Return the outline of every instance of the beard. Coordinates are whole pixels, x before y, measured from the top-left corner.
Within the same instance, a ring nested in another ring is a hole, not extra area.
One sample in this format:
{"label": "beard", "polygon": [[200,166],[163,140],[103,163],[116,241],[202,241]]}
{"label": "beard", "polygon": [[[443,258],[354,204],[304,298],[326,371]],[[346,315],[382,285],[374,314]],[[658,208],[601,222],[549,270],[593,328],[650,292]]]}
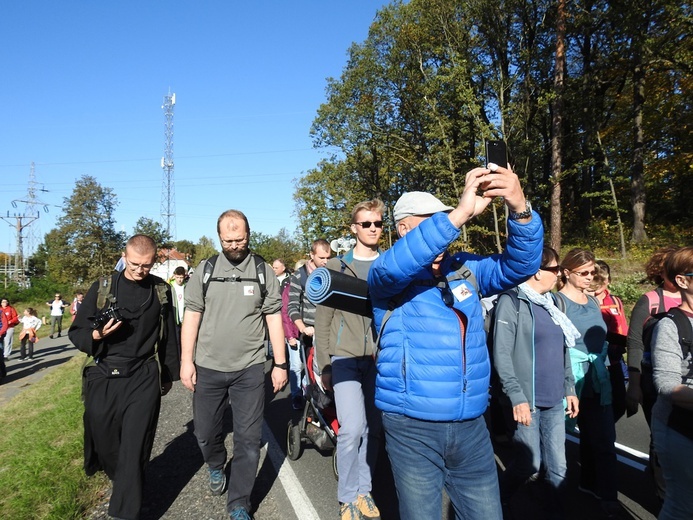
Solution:
{"label": "beard", "polygon": [[248,243],[241,248],[233,250],[223,250],[223,253],[228,260],[233,263],[237,264],[241,262],[246,258],[249,253],[249,248]]}

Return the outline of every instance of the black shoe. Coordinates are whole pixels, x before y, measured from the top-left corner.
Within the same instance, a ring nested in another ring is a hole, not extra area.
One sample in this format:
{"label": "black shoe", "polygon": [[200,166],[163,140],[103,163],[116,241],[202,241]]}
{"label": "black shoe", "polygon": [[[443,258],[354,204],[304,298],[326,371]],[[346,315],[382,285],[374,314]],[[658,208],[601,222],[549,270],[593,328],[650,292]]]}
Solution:
{"label": "black shoe", "polygon": [[53,335],[52,334],[50,335],[49,336],[50,339],[54,339]]}
{"label": "black shoe", "polygon": [[57,337],[59,337],[57,338],[61,337],[61,333],[58,333]]}
{"label": "black shoe", "polygon": [[293,410],[302,410],[304,406],[304,404],[303,397],[299,395],[292,397],[292,406]]}
{"label": "black shoe", "polygon": [[23,357],[20,357],[19,360],[21,361],[23,361],[27,358]]}

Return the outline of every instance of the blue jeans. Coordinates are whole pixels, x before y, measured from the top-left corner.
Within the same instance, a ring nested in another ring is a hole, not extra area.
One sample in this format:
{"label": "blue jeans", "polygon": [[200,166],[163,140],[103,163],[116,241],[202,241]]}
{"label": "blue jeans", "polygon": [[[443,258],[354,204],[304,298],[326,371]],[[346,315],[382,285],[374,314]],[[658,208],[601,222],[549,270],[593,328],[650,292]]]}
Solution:
{"label": "blue jeans", "polygon": [[293,398],[303,395],[302,384],[302,377],[303,365],[299,349],[303,348],[299,341],[297,347],[293,348],[287,343],[289,366],[290,369],[289,374],[289,381],[291,397]]}
{"label": "blue jeans", "polygon": [[376,368],[373,356],[355,357],[341,357],[333,356],[331,360],[334,397],[339,426],[337,441],[337,467],[339,475],[338,488],[338,502],[347,503],[356,501],[358,496],[370,493],[372,486],[372,477],[377,459],[378,439],[382,425],[380,412],[375,405],[375,386]]}
{"label": "blue jeans", "polygon": [[496,467],[493,450],[483,416],[471,420],[455,422],[435,422],[419,420],[398,414],[383,413],[383,425],[386,436],[386,447],[391,463],[399,502],[401,519],[442,519],[442,491],[444,486],[454,508],[456,519],[477,520],[501,520],[502,516]]}
{"label": "blue jeans", "polygon": [[[531,422],[529,426],[516,423],[516,429],[513,435],[513,459],[508,466],[507,470],[502,479],[502,488],[504,497],[509,499],[517,488],[531,476],[539,473],[542,463],[546,471],[545,478],[554,492],[551,507],[555,509],[560,507],[561,500],[559,494],[564,487],[567,470],[565,450],[565,416],[562,401],[550,408],[542,408],[536,407],[531,413]],[[511,415],[513,410],[508,410]]]}
{"label": "blue jeans", "polygon": [[688,519],[693,518],[693,459],[693,440],[673,430],[654,417],[651,423],[655,449],[661,465],[666,486],[666,494],[663,506],[660,512],[659,520]]}

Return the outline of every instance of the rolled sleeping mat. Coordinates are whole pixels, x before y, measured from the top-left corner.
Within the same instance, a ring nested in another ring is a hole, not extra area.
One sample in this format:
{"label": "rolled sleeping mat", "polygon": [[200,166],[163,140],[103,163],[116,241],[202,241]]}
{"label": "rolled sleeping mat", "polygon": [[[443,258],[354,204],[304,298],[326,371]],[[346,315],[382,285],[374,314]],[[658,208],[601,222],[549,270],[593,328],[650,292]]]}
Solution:
{"label": "rolled sleeping mat", "polygon": [[325,267],[321,267],[314,270],[307,279],[306,288],[306,295],[309,301],[316,305],[323,305],[347,312],[372,317],[372,309],[368,293],[368,285],[366,281]]}

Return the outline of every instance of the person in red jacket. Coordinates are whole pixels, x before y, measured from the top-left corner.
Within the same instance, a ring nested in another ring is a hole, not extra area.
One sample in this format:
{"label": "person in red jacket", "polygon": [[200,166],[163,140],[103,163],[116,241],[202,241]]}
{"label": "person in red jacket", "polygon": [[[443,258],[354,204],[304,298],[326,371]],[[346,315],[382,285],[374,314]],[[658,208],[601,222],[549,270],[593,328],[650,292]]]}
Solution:
{"label": "person in red jacket", "polygon": [[8,327],[3,340],[3,354],[5,359],[9,358],[12,351],[14,327],[19,323],[19,319],[18,314],[14,308],[9,303],[8,298],[3,298],[0,302],[2,312],[6,318]]}

